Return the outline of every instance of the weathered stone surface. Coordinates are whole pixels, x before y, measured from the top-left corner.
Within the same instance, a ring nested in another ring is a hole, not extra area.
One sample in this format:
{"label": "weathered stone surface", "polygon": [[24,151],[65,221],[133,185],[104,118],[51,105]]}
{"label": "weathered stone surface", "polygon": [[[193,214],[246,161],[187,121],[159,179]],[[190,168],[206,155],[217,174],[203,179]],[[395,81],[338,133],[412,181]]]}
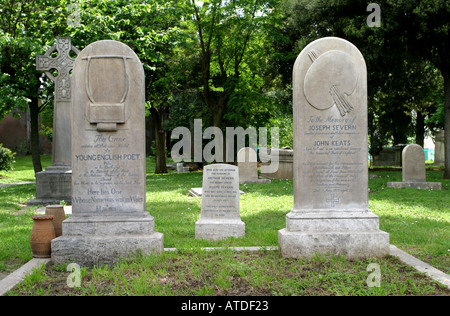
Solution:
{"label": "weathered stone surface", "polygon": [[425,156],[423,148],[419,145],[415,144],[410,144],[403,149],[402,156],[402,178],[404,182],[422,182],[426,181],[425,162]]}
{"label": "weathered stone surface", "polygon": [[201,215],[199,220],[195,223],[195,238],[216,240],[231,237],[240,237],[245,235],[245,223],[240,220],[239,183],[238,167],[227,164],[214,164],[204,167],[203,172]]}
{"label": "weathered stone surface", "polygon": [[[36,174],[36,198],[28,202],[29,205],[46,204],[56,204],[63,200],[68,203],[71,203],[71,126],[72,122],[71,115],[71,82],[70,73],[76,60],[70,56],[70,52],[79,53],[78,49],[71,45],[71,39],[68,37],[57,37],[56,44],[49,49],[45,54],[36,56],[36,69],[39,71],[44,71],[49,78],[54,82],[55,88],[53,122],[52,157],[52,165],[48,167],[43,171]],[[56,77],[50,72],[53,68],[59,73]],[[55,51],[59,54],[55,57],[50,57]]]}
{"label": "weathered stone surface", "polygon": [[446,131],[442,130],[436,134],[435,139],[435,149],[434,164],[443,165],[445,162],[445,145],[444,140],[445,136],[445,132]]}
{"label": "weathered stone surface", "polygon": [[[260,176],[264,178],[271,179],[293,179],[293,150],[288,148],[261,148],[259,153],[262,163],[261,173]],[[266,167],[268,168],[263,168],[263,166]]]}
{"label": "weathered stone surface", "polygon": [[144,254],[163,251],[163,235],[154,231],[154,218],[146,211],[145,152],[145,136],[144,75],[142,65],[133,51],[123,43],[108,40],[92,43],[81,52],[76,61],[73,72],[73,118],[72,141],[72,214],[63,224],[63,236],[52,241],[52,262],[57,263],[72,261],[84,265],[92,265],[98,263],[110,264],[139,250]]}
{"label": "weathered stone surface", "polygon": [[240,149],[237,155],[237,159],[239,171],[239,184],[252,183],[270,183],[270,179],[259,179],[258,176],[257,155],[255,150],[250,147],[245,147]]}
{"label": "weathered stone surface", "polygon": [[299,55],[294,66],[293,76],[294,102],[294,151],[293,155],[294,207],[286,217],[286,228],[279,231],[279,243],[282,255],[288,257],[309,257],[317,253],[343,254],[352,258],[359,258],[389,254],[389,235],[379,230],[378,218],[368,207],[367,124],[367,89],[366,68],[363,56],[355,46],[347,41],[339,38],[323,38],[309,44]]}

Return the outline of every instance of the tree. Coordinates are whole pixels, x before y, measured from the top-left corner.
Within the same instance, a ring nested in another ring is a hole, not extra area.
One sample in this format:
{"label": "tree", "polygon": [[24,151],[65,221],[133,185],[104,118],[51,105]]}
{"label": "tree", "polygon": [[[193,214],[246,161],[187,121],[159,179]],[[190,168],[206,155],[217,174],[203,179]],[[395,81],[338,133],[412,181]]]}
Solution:
{"label": "tree", "polygon": [[[128,45],[138,56],[143,64],[145,76],[146,105],[154,123],[156,139],[156,173],[167,173],[166,165],[165,138],[162,132],[163,119],[167,110],[167,100],[169,96],[170,74],[166,73],[171,53],[179,39],[180,34],[178,27],[180,14],[177,1],[148,0],[142,1],[133,0],[129,1],[121,0],[92,0],[88,2],[83,2],[75,8],[75,12],[68,1],[61,0],[62,16],[59,22],[61,33],[72,38],[72,44],[81,49],[95,41],[108,39],[120,41]],[[76,14],[77,23],[66,23],[71,14]]]}
{"label": "tree", "polygon": [[248,72],[249,77],[253,75],[249,53],[257,42],[258,29],[264,22],[271,4],[270,1],[254,0],[240,0],[230,1],[214,0],[201,2],[190,0],[190,8],[193,15],[192,20],[197,37],[201,68],[201,84],[204,101],[212,116],[213,125],[222,129],[223,118],[233,96],[242,84],[243,73]]}
{"label": "tree", "polygon": [[[40,53],[50,40],[52,33],[48,31],[47,26],[53,23],[58,16],[53,9],[60,3],[56,1],[17,1],[11,0],[3,2],[0,12],[0,39],[1,43],[0,50],[0,80],[3,84],[0,90],[0,99],[2,106],[1,112],[2,116],[13,108],[18,107],[23,111],[27,105],[30,112],[30,143],[34,172],[42,171],[39,148],[39,128],[38,123],[39,113],[47,106],[47,102],[39,103],[47,98],[40,98],[40,73],[36,72],[35,56]],[[57,29],[50,28],[53,32]]]}
{"label": "tree", "polygon": [[[423,83],[428,81],[429,72],[424,71],[423,60],[427,60],[435,65],[444,77],[446,129],[450,128],[450,109],[450,80],[446,78],[450,72],[449,44],[450,2],[429,0],[426,1],[406,0],[399,1],[385,0],[377,2],[381,9],[381,27],[369,27],[366,22],[368,15],[366,1],[356,0],[291,0],[282,4],[281,8],[285,13],[285,23],[280,27],[280,32],[292,40],[294,50],[298,53],[308,43],[318,38],[328,36],[336,36],[344,38],[355,44],[361,51],[366,60],[368,72],[369,130],[371,141],[377,151],[389,139],[385,136],[392,136],[395,142],[403,141],[406,134],[413,132],[411,120],[407,120],[406,111],[411,112],[413,107],[418,114],[416,128],[422,129],[422,122],[424,114],[432,115],[431,110],[436,107],[436,102],[430,102],[433,92],[423,91],[434,85],[427,83],[425,89]],[[417,107],[420,103],[427,103],[429,108]],[[449,176],[450,169],[447,163],[445,177]]]}
{"label": "tree", "polygon": [[386,36],[394,40],[400,36],[406,39],[407,44],[410,49],[435,65],[441,72],[444,82],[444,91],[445,101],[444,105],[445,155],[445,164],[444,179],[450,179],[450,2],[446,1],[422,0],[406,0],[394,1],[386,0],[381,2],[380,6],[392,12],[392,17],[398,24],[404,26],[399,28],[388,29]]}

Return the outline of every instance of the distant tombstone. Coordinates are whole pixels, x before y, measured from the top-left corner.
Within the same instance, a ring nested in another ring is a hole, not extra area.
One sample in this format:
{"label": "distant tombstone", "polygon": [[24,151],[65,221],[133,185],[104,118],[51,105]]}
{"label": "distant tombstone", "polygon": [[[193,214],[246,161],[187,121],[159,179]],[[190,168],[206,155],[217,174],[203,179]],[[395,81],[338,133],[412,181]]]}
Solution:
{"label": "distant tombstone", "polygon": [[294,175],[294,207],[286,217],[286,228],[279,231],[278,238],[282,256],[288,257],[312,257],[315,253],[324,254],[342,254],[349,258],[359,258],[383,256],[389,254],[389,235],[379,230],[379,218],[368,209],[367,98],[367,79],[365,61],[358,49],[348,41],[338,38],[331,37],[317,40],[309,44],[299,55],[294,65],[293,78]]}
{"label": "distant tombstone", "polygon": [[[71,51],[75,54],[79,54],[79,50],[75,47],[71,45],[71,39],[68,37],[57,37],[56,44],[49,49],[45,54],[36,56],[36,69],[44,72],[55,83],[54,100],[53,127],[52,150],[52,165],[46,168],[46,170],[36,174],[36,198],[28,202],[29,205],[44,204],[58,204],[62,199],[70,204],[71,198],[71,94],[71,82],[70,73],[76,60],[69,55]],[[52,72],[53,68],[59,74],[55,77]],[[54,52],[58,54],[56,57],[51,57]]]}
{"label": "distant tombstone", "polygon": [[259,154],[262,162],[262,166],[268,167],[263,172],[264,168],[261,168],[261,172],[260,176],[263,178],[272,179],[293,179],[293,150],[289,148],[261,148]]}
{"label": "distant tombstone", "polygon": [[241,237],[245,235],[245,225],[240,218],[240,203],[238,167],[227,164],[215,164],[204,167],[203,173],[202,197],[200,218],[195,225],[195,238],[199,239],[216,240],[231,237]]}
{"label": "distant tombstone", "polygon": [[259,179],[258,176],[257,156],[256,152],[253,148],[249,147],[245,147],[240,149],[237,155],[237,159],[239,171],[239,184],[252,183],[270,183],[270,179]]}
{"label": "distant tombstone", "polygon": [[426,182],[425,156],[423,148],[419,145],[415,144],[410,144],[403,149],[402,156],[402,182],[388,182],[387,185],[388,187],[397,188],[405,188],[428,189],[432,189],[441,190],[441,182]]}
{"label": "distant tombstone", "polygon": [[401,155],[402,151],[405,146],[406,145],[398,145],[388,148],[383,148],[378,155],[375,156],[373,160],[373,165],[376,166],[401,166],[402,164],[402,159]]}
{"label": "distant tombstone", "polygon": [[438,165],[442,165],[445,164],[445,149],[444,144],[445,132],[446,131],[442,130],[436,134],[435,139],[435,153],[434,164]]}
{"label": "distant tombstone", "polygon": [[145,97],[144,72],[140,60],[132,50],[124,44],[116,41],[106,40],[95,42],[83,49],[76,60],[72,76],[73,80],[72,177],[72,215],[63,222],[63,235],[52,241],[52,261],[57,264],[70,261],[89,266],[99,263],[110,264],[139,251],[143,254],[163,251],[163,235],[154,231],[155,220],[146,210],[145,125]]}

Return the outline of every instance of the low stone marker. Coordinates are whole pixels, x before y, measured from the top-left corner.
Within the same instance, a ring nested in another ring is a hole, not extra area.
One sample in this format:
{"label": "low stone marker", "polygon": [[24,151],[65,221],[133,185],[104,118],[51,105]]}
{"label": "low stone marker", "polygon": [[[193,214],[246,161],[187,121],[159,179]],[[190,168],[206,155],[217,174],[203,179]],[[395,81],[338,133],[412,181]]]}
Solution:
{"label": "low stone marker", "polygon": [[145,125],[144,71],[140,60],[132,50],[124,44],[116,41],[106,40],[95,42],[83,49],[76,60],[72,77],[73,81],[72,170],[72,215],[63,222],[63,236],[52,240],[52,262],[56,264],[67,262],[75,262],[81,265],[91,266],[99,263],[111,264],[123,258],[138,252],[145,254],[163,251],[163,234],[154,231],[155,220],[146,210]]}
{"label": "low stone marker", "polygon": [[257,156],[256,152],[253,148],[249,147],[245,147],[240,149],[237,155],[237,159],[239,171],[239,184],[252,183],[270,183],[270,179],[259,179],[258,177]]}
{"label": "low stone marker", "polygon": [[364,58],[356,47],[344,39],[330,37],[317,40],[309,44],[299,55],[294,65],[293,80],[294,174],[294,208],[286,216],[286,228],[279,231],[278,238],[282,256],[288,257],[312,257],[315,253],[324,254],[345,255],[349,258],[359,258],[383,256],[389,254],[389,234],[379,230],[379,218],[368,209],[367,94],[367,78]]}
{"label": "low stone marker", "polygon": [[200,219],[195,223],[195,238],[202,239],[216,240],[231,237],[241,237],[245,235],[245,225],[240,218],[240,201],[238,167],[227,164],[215,164],[204,167],[203,172],[202,198]]}
{"label": "low stone marker", "polygon": [[388,182],[386,187],[399,188],[406,188],[427,189],[440,190],[442,185],[441,186],[441,182],[426,182],[425,156],[423,148],[419,145],[415,144],[410,144],[405,147],[402,152],[402,182]]}

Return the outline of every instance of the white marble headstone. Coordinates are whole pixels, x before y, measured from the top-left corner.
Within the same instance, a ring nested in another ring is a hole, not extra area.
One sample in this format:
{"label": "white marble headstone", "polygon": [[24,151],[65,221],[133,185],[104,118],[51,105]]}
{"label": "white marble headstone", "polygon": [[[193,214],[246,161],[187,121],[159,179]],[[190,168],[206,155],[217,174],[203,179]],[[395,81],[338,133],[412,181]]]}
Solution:
{"label": "white marble headstone", "polygon": [[203,172],[202,198],[201,207],[201,215],[195,226],[195,237],[199,239],[221,239],[229,237],[240,237],[245,235],[245,225],[240,218],[240,199],[239,182],[238,167],[227,164],[215,164],[204,167]]}
{"label": "white marble headstone", "polygon": [[115,41],[106,40],[93,43],[83,49],[76,60],[72,76],[73,82],[72,101],[73,105],[72,152],[72,216],[63,223],[63,236],[52,241],[52,260],[57,263],[71,259],[81,264],[110,263],[138,251],[143,253],[160,252],[163,248],[163,235],[154,231],[154,219],[146,210],[145,133],[145,118],[144,73],[142,65],[135,53],[125,44]]}
{"label": "white marble headstone", "polygon": [[378,217],[369,210],[368,205],[367,114],[367,78],[364,58],[356,47],[346,40],[331,37],[317,40],[306,46],[295,62],[293,73],[293,108],[294,146],[293,172],[294,184],[294,207],[286,219],[286,229],[279,230],[279,244],[284,256],[293,257],[312,256],[315,252],[324,253],[338,253],[353,257],[382,256],[389,252],[389,235],[379,230]]}

